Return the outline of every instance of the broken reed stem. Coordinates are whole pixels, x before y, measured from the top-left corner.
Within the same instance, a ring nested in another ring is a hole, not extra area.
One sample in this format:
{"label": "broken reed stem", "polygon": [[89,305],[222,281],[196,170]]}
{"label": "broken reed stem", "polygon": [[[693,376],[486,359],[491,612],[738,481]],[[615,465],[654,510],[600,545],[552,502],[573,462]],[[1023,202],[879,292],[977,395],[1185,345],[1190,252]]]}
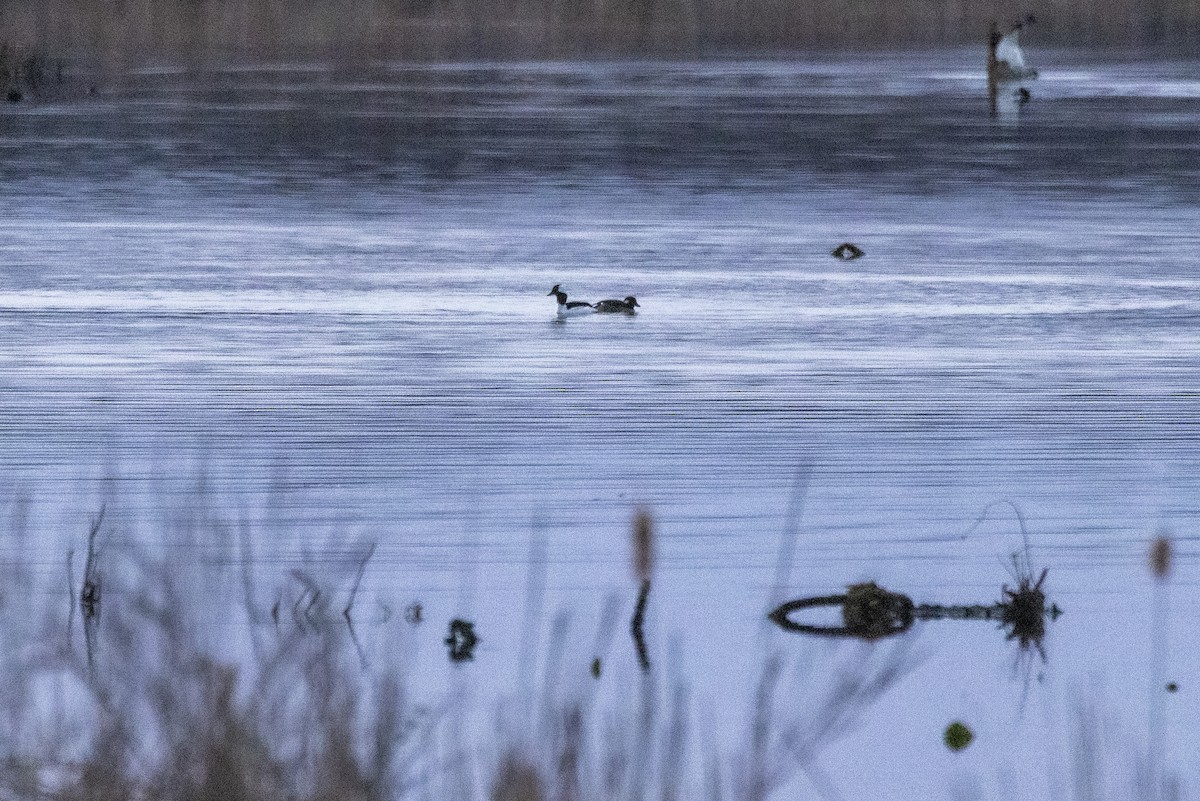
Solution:
{"label": "broken reed stem", "polygon": [[66,562],[67,574],[68,621],[68,643],[73,635],[73,624],[75,608],[75,596],[73,570],[73,562],[74,548],[68,550]]}
{"label": "broken reed stem", "polygon": [[351,640],[354,646],[360,661],[360,665],[365,669],[368,665],[365,652],[358,637],[352,620],[351,611],[355,603],[356,597],[368,563],[376,549],[376,543],[372,543],[360,563],[352,589],[347,604],[343,610],[343,614]]}
{"label": "broken reed stem", "polygon": [[90,527],[83,579],[78,598],[84,628],[86,655],[90,675],[94,669],[94,659],[102,593],[102,585],[98,567],[95,543],[105,515],[106,505],[102,505],[99,514]]}
{"label": "broken reed stem", "polygon": [[650,582],[654,564],[654,529],[652,516],[648,509],[640,506],[635,512],[631,534],[632,542],[633,569],[636,577],[642,582],[631,625],[631,632],[641,667],[644,672],[649,672],[650,664],[644,637],[644,615],[650,589]]}
{"label": "broken reed stem", "polygon": [[357,593],[365,573],[365,570],[376,549],[376,543],[372,543],[358,566],[358,570],[349,598],[348,603],[343,611],[343,615],[349,625],[351,622],[351,611],[354,605]]}
{"label": "broken reed stem", "polygon": [[642,583],[631,624],[631,634],[633,638],[640,665],[644,672],[650,672],[650,663],[644,636],[644,617],[651,585],[649,579],[645,579]]}

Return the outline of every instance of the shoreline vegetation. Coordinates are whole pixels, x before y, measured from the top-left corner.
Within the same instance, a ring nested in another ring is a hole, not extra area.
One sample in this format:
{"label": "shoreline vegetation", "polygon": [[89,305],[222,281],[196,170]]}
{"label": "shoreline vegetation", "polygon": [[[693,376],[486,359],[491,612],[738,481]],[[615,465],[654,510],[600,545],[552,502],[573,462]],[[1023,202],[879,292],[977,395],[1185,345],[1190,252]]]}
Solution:
{"label": "shoreline vegetation", "polygon": [[[543,609],[542,576],[533,559],[528,579],[520,686],[480,716],[472,684],[503,678],[461,673],[447,694],[430,699],[414,690],[413,637],[423,615],[393,615],[371,590],[360,596],[375,544],[343,545],[337,561],[302,561],[272,581],[254,577],[262,542],[251,528],[198,501],[187,522],[169,531],[161,545],[137,544],[121,534],[133,521],[102,506],[66,553],[66,585],[58,591],[21,560],[0,563],[0,678],[6,689],[0,708],[12,735],[0,740],[0,799],[295,801],[395,801],[405,798],[505,801],[587,801],[594,799],[765,801],[773,797],[838,798],[837,781],[822,768],[822,754],[834,743],[857,733],[870,709],[916,669],[921,660],[904,638],[886,644],[872,638],[817,659],[810,650],[763,645],[761,666],[747,688],[745,725],[732,750],[721,749],[706,735],[676,646],[654,648],[654,671],[643,654],[640,672],[619,656],[609,612],[595,634],[565,611]],[[1125,764],[1124,750],[1104,733],[1090,704],[1079,715],[1073,778],[1077,798]],[[1150,772],[1132,770],[1127,798],[1182,798],[1177,778],[1162,758],[1162,714],[1151,720],[1155,761]],[[641,510],[631,530],[632,572],[642,585],[636,616],[642,615],[654,566],[654,531],[649,511]],[[15,504],[2,535],[12,554],[25,550],[30,536],[23,504]],[[1150,569],[1163,587],[1171,570],[1171,542],[1164,534],[1154,545]],[[1033,590],[1040,619],[1044,570],[1035,584],[1026,554],[1013,560],[1021,591]],[[967,724],[956,722],[946,729],[946,748],[962,751],[973,738]],[[788,573],[789,550],[781,547],[781,575]],[[461,668],[451,652],[448,672]]]}
{"label": "shoreline vegetation", "polygon": [[739,55],[792,55],[805,52],[984,45],[991,22],[1009,23],[1036,9],[1038,46],[1146,47],[1195,53],[1200,45],[1200,0],[1088,0],[1067,10],[1008,0],[984,4],[955,0],[900,3],[884,0],[503,0],[499,4],[482,0],[298,0],[115,0],[103,4],[81,0],[7,0],[0,8],[0,40],[14,50],[46,53],[110,73],[153,64],[205,69],[238,63],[322,60],[348,68],[376,61],[414,61],[620,57],[706,58]]}
{"label": "shoreline vegetation", "polygon": [[[135,544],[121,535],[132,519],[103,506],[67,552],[61,588],[20,560],[0,564],[0,676],[6,689],[0,709],[12,735],[0,739],[0,799],[41,800],[397,801],[404,798],[512,801],[703,798],[760,801],[795,781],[821,782],[818,758],[831,743],[854,733],[864,712],[916,667],[907,643],[853,649],[833,661],[829,676],[818,675],[808,658],[767,650],[755,685],[745,689],[752,705],[745,736],[731,753],[720,753],[697,726],[690,688],[674,648],[658,650],[656,671],[634,668],[611,636],[589,632],[566,611],[542,610],[539,570],[531,568],[526,627],[534,634],[520,668],[525,680],[481,713],[472,685],[506,679],[461,669],[452,649],[445,670],[457,673],[450,692],[421,693],[414,679],[417,629],[435,620],[389,613],[379,597],[359,591],[375,550],[368,542],[343,549],[341,560],[302,562],[267,584],[254,577],[260,546],[250,529],[202,506],[191,521],[168,535],[162,544]],[[634,571],[642,586],[641,609],[653,568],[653,531],[648,513],[640,512],[633,533]],[[18,505],[0,541],[22,549],[30,536]]]}

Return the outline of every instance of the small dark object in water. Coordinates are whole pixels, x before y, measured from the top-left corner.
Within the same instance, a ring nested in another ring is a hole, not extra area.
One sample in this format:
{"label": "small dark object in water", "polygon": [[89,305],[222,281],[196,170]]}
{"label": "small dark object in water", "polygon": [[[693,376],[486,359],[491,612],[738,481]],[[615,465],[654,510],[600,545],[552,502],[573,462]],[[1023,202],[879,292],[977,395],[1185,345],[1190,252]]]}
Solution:
{"label": "small dark object in water", "polygon": [[1174,693],[1178,691],[1178,686],[1176,682],[1169,682],[1166,686],[1166,690],[1170,693]]}
{"label": "small dark object in water", "polygon": [[81,590],[80,597],[80,605],[85,621],[89,621],[95,618],[99,615],[99,611],[101,598],[101,584],[97,581],[87,580],[84,584]]}
{"label": "small dark object in water", "polygon": [[[1007,600],[1001,603],[1002,612],[1001,621],[1009,630],[1008,639],[1017,639],[1022,647],[1039,646],[1045,634],[1046,599],[1042,586],[1048,572],[1048,568],[1043,570],[1036,582],[1024,577],[1020,579],[1016,590],[1010,590],[1006,586],[1001,589]],[[1057,606],[1050,613],[1056,618]]]}
{"label": "small dark object in water", "polygon": [[1032,96],[1030,90],[1024,87],[1020,87],[1016,92],[1016,96],[1018,100],[1019,105],[1024,105],[1031,101]]}
{"label": "small dark object in water", "polygon": [[871,581],[849,586],[842,611],[843,621],[846,628],[867,639],[873,639],[890,635],[910,627],[913,620],[913,602],[908,596],[887,591]]}
{"label": "small dark object in water", "polygon": [[864,252],[861,248],[854,244],[849,242],[844,242],[835,248],[831,253],[833,257],[846,261],[853,260],[863,256]]}
{"label": "small dark object in water", "polygon": [[594,679],[599,679],[601,675],[601,661],[598,657],[593,659],[591,666],[591,673]]}
{"label": "small dark object in water", "polygon": [[956,721],[949,724],[944,733],[944,742],[949,749],[956,752],[965,749],[972,741],[974,737],[973,733],[970,728],[961,722]]}
{"label": "small dark object in water", "polygon": [[[830,636],[846,636],[872,640],[900,633],[909,629],[914,621],[914,604],[907,595],[887,591],[871,581],[850,586],[845,595],[821,596],[786,602],[770,613],[769,617],[782,628],[792,631]],[[797,623],[789,619],[789,615],[796,610],[819,606],[842,606],[842,626],[821,626]]]}
{"label": "small dark object in water", "polygon": [[1153,542],[1150,553],[1150,566],[1155,577],[1161,579],[1167,577],[1171,570],[1172,552],[1171,539],[1165,535],[1161,535]]}
{"label": "small dark object in water", "polygon": [[451,621],[449,627],[449,635],[444,641],[449,647],[449,657],[452,662],[469,661],[473,659],[473,649],[479,641],[473,630],[473,623],[456,618]]}
{"label": "small dark object in water", "polygon": [[412,625],[419,625],[423,620],[423,608],[420,602],[413,602],[404,609],[404,617],[407,622]]}
{"label": "small dark object in water", "polygon": [[10,102],[20,102],[24,98],[22,93],[19,89],[13,88],[6,93],[6,100]]}

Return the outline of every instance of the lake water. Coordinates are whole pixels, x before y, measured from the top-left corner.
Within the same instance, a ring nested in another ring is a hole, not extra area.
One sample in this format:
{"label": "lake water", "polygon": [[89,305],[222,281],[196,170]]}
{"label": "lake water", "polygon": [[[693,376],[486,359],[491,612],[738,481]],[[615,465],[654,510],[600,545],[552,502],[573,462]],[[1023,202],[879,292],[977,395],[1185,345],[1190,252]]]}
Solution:
{"label": "lake water", "polygon": [[[28,540],[5,539],[3,560],[31,568],[47,600],[60,593],[64,549],[82,546],[89,518],[108,502],[107,548],[150,543],[239,570],[220,547],[175,538],[195,516],[250,524],[263,587],[284,586],[296,565],[344,581],[373,542],[359,603],[383,619],[367,636],[403,630],[422,643],[415,679],[432,692],[471,680],[488,699],[516,682],[526,596],[544,573],[546,612],[572,610],[571,646],[586,669],[608,597],[628,616],[635,596],[628,531],[635,506],[649,506],[657,522],[657,565],[647,627],[654,663],[669,661],[690,686],[698,725],[719,749],[743,743],[758,670],[769,652],[806,664],[811,687],[896,645],[808,639],[764,626],[782,572],[784,597],[830,594],[867,579],[926,603],[989,603],[1000,598],[1026,518],[1032,563],[1065,615],[1048,626],[1044,662],[988,622],[920,622],[902,639],[909,672],[820,753],[821,792],[836,797],[1095,797],[1079,767],[1080,731],[1100,719],[1111,797],[1125,797],[1138,761],[1159,759],[1191,789],[1200,777],[1198,652],[1186,639],[1196,603],[1200,494],[1200,64],[1105,53],[1039,53],[1031,103],[990,114],[980,52],[755,61],[395,65],[364,77],[303,64],[192,75],[146,70],[92,96],[4,106],[0,126],[0,512],[27,516]],[[577,300],[637,295],[641,313],[557,320],[547,290],[558,282]],[[483,638],[473,664],[448,666],[441,640],[452,615],[470,616]],[[1175,571],[1157,590],[1146,563],[1149,541],[1163,531],[1175,537]],[[609,682],[635,681],[637,665],[622,622],[605,657]],[[952,755],[940,739],[952,719],[969,721],[977,742]],[[421,600],[429,623],[413,630],[384,612]],[[828,252],[847,239],[866,250],[863,259],[841,263]]]}

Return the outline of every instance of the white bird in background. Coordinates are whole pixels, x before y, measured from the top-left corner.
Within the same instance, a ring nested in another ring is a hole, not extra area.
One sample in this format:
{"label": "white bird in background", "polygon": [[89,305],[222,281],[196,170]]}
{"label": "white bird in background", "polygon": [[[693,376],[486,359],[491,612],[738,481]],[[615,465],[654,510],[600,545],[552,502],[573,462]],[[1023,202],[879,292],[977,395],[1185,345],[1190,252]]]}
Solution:
{"label": "white bird in background", "polygon": [[998,82],[1020,81],[1037,78],[1037,70],[1028,66],[1019,41],[1020,33],[1024,26],[1035,22],[1033,15],[1027,15],[1023,20],[1016,23],[1007,35],[1000,36],[994,24],[991,34],[991,51],[989,61],[989,79]]}

